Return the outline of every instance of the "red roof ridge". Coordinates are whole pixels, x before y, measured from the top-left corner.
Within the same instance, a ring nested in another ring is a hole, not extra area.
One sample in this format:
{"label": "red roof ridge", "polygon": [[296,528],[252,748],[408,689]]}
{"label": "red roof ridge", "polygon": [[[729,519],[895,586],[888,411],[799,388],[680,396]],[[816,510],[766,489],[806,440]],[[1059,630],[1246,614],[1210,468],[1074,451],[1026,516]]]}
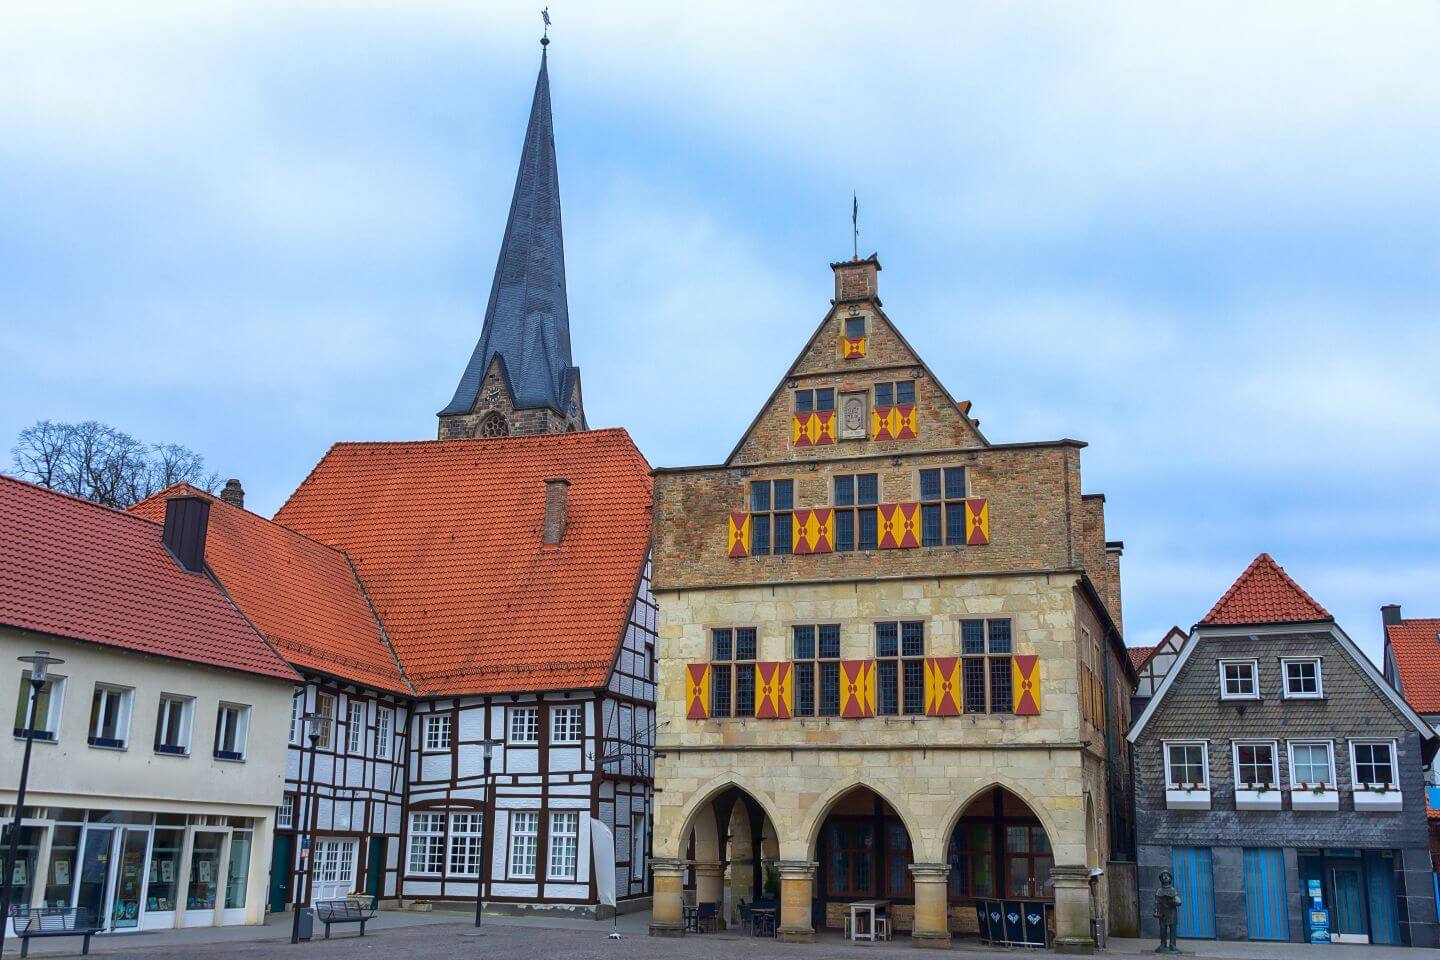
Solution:
{"label": "red roof ridge", "polygon": [[[327,551],[334,553],[350,562],[344,551],[294,530],[275,520],[228,502],[220,497],[182,481],[171,485],[152,495],[137,502],[126,508],[126,513],[147,506],[153,501],[176,495],[195,495],[207,500],[213,505],[219,505],[228,510],[234,510],[263,523],[271,525],[298,539],[303,540]],[[147,522],[160,522],[141,516]]]}
{"label": "red roof ridge", "polygon": [[1331,620],[1332,616],[1316,601],[1266,552],[1261,552],[1249,565],[1200,622],[1208,624],[1255,624],[1305,622]]}
{"label": "red roof ridge", "polygon": [[130,513],[128,508],[116,508],[98,502],[85,497],[53,489],[34,482],[22,479],[8,474],[0,473],[0,481],[5,481],[78,503],[97,510],[129,517],[134,520],[154,526],[159,524],[148,518]]}

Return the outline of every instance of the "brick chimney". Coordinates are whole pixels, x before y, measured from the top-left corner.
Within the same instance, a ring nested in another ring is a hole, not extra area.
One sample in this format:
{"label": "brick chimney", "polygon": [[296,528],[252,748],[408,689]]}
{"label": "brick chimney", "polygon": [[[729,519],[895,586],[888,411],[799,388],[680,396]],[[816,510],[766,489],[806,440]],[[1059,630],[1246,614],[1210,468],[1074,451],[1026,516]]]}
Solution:
{"label": "brick chimney", "polygon": [[835,303],[844,303],[874,300],[878,305],[878,272],[881,268],[877,254],[872,253],[868,258],[846,261],[830,264],[835,276]]}
{"label": "brick chimney", "polygon": [[226,503],[239,508],[244,509],[244,491],[239,479],[232,478],[227,480],[220,494],[220,499]]}
{"label": "brick chimney", "polygon": [[550,478],[545,480],[546,488],[543,533],[543,544],[557,544],[562,541],[567,521],[568,507],[568,493],[569,481],[564,478]]}
{"label": "brick chimney", "polygon": [[1397,604],[1387,604],[1381,606],[1382,622],[1383,626],[1399,625],[1402,621],[1401,609],[1401,605]]}
{"label": "brick chimney", "polygon": [[183,569],[194,574],[204,572],[205,548],[210,500],[193,494],[167,498],[166,512],[162,535],[162,543]]}

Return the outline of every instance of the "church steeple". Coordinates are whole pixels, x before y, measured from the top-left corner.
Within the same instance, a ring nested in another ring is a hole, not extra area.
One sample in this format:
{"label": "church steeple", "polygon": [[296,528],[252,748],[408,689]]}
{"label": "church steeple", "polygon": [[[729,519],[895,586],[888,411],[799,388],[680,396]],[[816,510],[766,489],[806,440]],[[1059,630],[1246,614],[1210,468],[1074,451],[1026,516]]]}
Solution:
{"label": "church steeple", "polygon": [[548,75],[547,39],[542,42],[542,57],[510,209],[480,337],[449,404],[440,413],[439,438],[503,435],[509,433],[552,433],[585,428],[578,373],[571,356],[559,190]]}

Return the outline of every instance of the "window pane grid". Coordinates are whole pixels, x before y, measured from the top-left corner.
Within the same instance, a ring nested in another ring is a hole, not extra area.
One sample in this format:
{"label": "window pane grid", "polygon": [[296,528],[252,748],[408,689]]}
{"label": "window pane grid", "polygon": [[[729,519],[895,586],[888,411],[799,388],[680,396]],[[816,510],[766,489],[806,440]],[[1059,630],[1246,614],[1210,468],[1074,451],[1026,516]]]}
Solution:
{"label": "window pane grid", "polygon": [[794,712],[796,716],[833,716],[839,713],[839,671],[837,660],[840,653],[840,633],[838,624],[792,625],[792,668],[794,672],[795,692]]}

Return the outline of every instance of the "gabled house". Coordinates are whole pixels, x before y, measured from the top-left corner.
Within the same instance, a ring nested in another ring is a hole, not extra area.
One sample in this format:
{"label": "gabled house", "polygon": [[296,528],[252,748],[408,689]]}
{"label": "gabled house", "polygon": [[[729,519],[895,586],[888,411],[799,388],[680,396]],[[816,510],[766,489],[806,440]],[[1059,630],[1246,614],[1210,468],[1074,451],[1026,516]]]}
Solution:
{"label": "gabled house", "polygon": [[[1429,864],[1423,774],[1437,750],[1437,735],[1397,693],[1328,613],[1267,554],[1260,554],[1191,632],[1129,734],[1133,750],[1141,899],[1146,903],[1164,870],[1172,871],[1181,900],[1179,936],[1191,938],[1309,941],[1312,900],[1318,899],[1328,912],[1332,941],[1436,946],[1436,907]],[[1142,908],[1142,935],[1156,936],[1156,919]]]}
{"label": "gabled house", "polygon": [[1128,648],[1131,659],[1137,673],[1137,683],[1134,696],[1144,701],[1155,694],[1168,671],[1175,661],[1187,637],[1186,631],[1175,625],[1167,633],[1160,643],[1153,646]]}

